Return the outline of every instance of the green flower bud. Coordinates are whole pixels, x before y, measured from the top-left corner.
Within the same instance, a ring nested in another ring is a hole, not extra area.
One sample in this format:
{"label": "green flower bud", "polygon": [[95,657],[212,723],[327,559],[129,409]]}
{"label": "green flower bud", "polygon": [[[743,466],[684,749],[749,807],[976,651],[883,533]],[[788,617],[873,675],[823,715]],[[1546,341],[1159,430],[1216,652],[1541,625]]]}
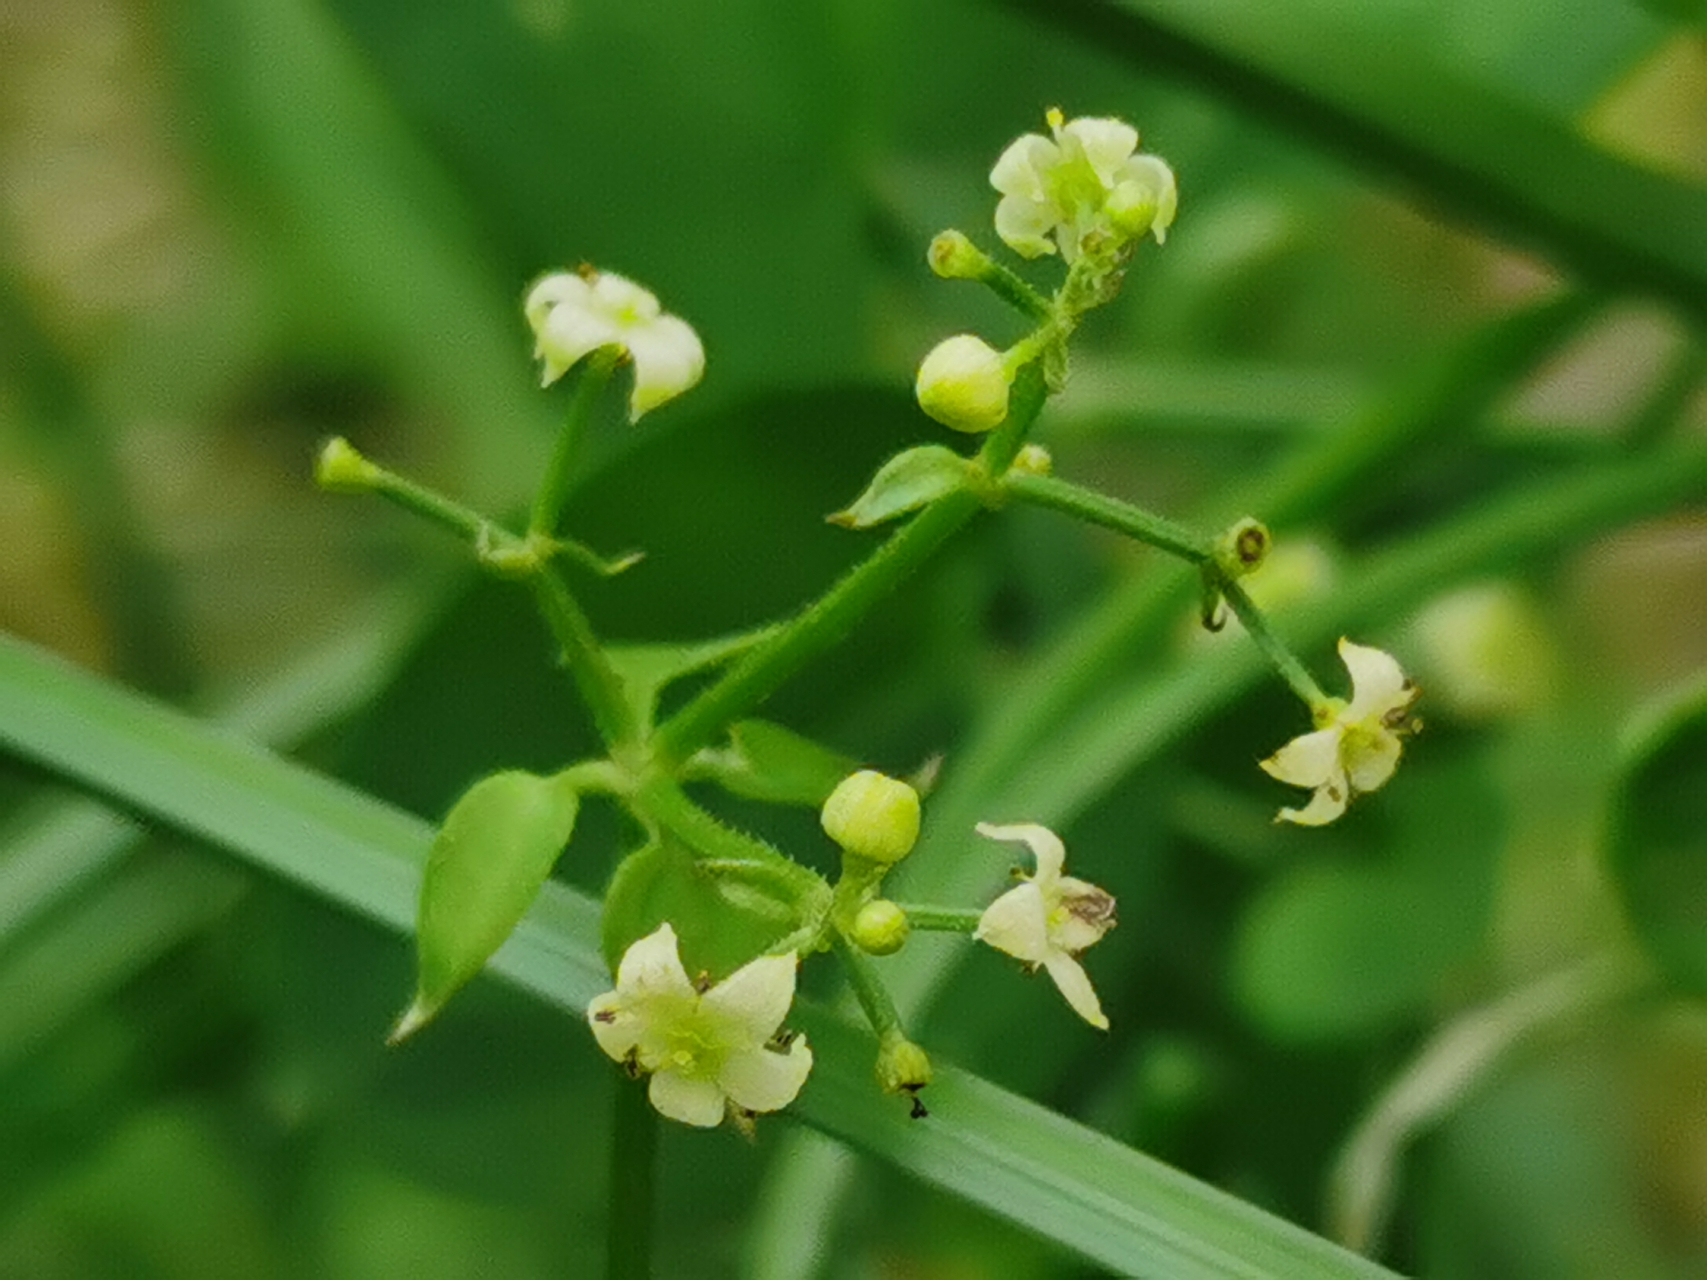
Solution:
{"label": "green flower bud", "polygon": [[934,274],[943,279],[980,279],[991,264],[987,255],[980,250],[960,231],[951,229],[939,233],[932,241],[928,251],[928,262]]}
{"label": "green flower bud", "polygon": [[894,902],[884,899],[877,899],[865,904],[856,915],[849,932],[850,939],[865,952],[881,956],[893,954],[902,948],[910,935],[910,924],[903,910]]}
{"label": "green flower bud", "polygon": [[1266,526],[1256,519],[1247,517],[1234,524],[1221,535],[1216,544],[1216,559],[1223,571],[1230,577],[1237,578],[1253,572],[1263,565],[1273,544],[1273,539]]}
{"label": "green flower bud", "polygon": [[894,864],[906,856],[916,843],[920,826],[920,802],[917,792],[906,783],[870,770],[855,772],[840,783],[825,802],[820,819],[825,832],[847,852],[883,864]]}
{"label": "green flower bud", "polygon": [[930,1084],[933,1077],[931,1062],[925,1051],[916,1044],[898,1035],[885,1041],[880,1050],[876,1065],[877,1078],[884,1091],[890,1093],[914,1093]]}
{"label": "green flower bud", "polygon": [[922,361],[915,386],[918,403],[931,418],[955,430],[971,433],[990,431],[1007,417],[1011,376],[1002,354],[974,334],[960,334],[938,344]]}
{"label": "green flower bud", "polygon": [[1052,456],[1047,448],[1038,444],[1026,444],[1020,448],[1010,465],[1010,470],[1022,474],[1046,477],[1052,474],[1053,466]]}
{"label": "green flower bud", "polygon": [[332,437],[324,443],[315,463],[315,481],[321,488],[334,492],[365,492],[374,489],[380,472],[378,468],[364,457],[344,437]]}

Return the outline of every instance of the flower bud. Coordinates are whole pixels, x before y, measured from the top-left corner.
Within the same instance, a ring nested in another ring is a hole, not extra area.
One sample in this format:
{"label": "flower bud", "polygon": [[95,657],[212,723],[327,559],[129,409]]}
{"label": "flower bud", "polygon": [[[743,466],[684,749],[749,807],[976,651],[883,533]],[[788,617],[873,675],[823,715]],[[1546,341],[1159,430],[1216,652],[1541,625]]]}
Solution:
{"label": "flower bud", "polygon": [[332,437],[324,443],[315,463],[315,480],[320,487],[332,492],[365,492],[374,489],[380,470],[370,462],[343,437]]}
{"label": "flower bud", "polygon": [[931,1083],[933,1072],[929,1057],[924,1050],[914,1043],[898,1035],[882,1043],[876,1065],[876,1074],[883,1090],[889,1093],[916,1092]]}
{"label": "flower bud", "polygon": [[1050,476],[1053,470],[1053,460],[1048,448],[1038,444],[1026,444],[1020,448],[1010,465],[1010,471],[1026,475],[1045,477]]}
{"label": "flower bud", "polygon": [[927,414],[940,423],[958,431],[977,433],[993,429],[1007,417],[1011,377],[1002,354],[974,334],[961,334],[942,341],[923,359],[918,374],[916,388],[917,401]]}
{"label": "flower bud", "polygon": [[847,852],[883,864],[894,864],[906,856],[916,843],[920,826],[920,802],[917,792],[906,783],[869,770],[855,772],[840,783],[825,802],[820,819],[825,832]]}
{"label": "flower bud", "polygon": [[856,915],[849,932],[850,939],[863,950],[874,955],[887,956],[901,950],[910,935],[910,924],[903,910],[894,902],[884,899],[878,899],[865,904]]}
{"label": "flower bud", "polygon": [[1263,565],[1273,544],[1272,535],[1263,523],[1247,516],[1228,528],[1217,541],[1215,550],[1217,563],[1229,577],[1236,578],[1252,573]]}
{"label": "flower bud", "polygon": [[980,250],[960,231],[951,229],[939,233],[930,244],[927,257],[932,270],[939,278],[978,280],[992,264],[987,255]]}

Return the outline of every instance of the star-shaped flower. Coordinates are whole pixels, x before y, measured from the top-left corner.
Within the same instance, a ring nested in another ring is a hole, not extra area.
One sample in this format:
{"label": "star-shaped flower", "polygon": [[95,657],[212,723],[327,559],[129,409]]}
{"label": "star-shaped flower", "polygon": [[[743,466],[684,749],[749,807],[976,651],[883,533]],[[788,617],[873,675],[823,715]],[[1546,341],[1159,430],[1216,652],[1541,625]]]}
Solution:
{"label": "star-shaped flower", "polygon": [[659,1113],[686,1124],[712,1128],[721,1122],[730,1106],[753,1113],[777,1111],[795,1099],[811,1068],[814,1058],[803,1036],[777,1037],[794,995],[797,958],[794,954],[761,957],[748,963],[720,983],[703,990],[691,982],[679,959],[677,937],[668,923],[630,946],[619,964],[615,990],[596,997],[588,1006],[589,1024],[602,1050],[637,1073],[651,1073],[648,1098]]}
{"label": "star-shaped flower", "polygon": [[1318,729],[1292,740],[1260,765],[1268,774],[1288,784],[1316,789],[1303,809],[1282,808],[1276,819],[1311,826],[1327,824],[1341,815],[1354,795],[1378,789],[1393,775],[1402,752],[1402,740],[1411,730],[1405,714],[1419,692],[1388,653],[1340,639],[1339,651],[1353,682],[1350,703],[1335,699],[1317,712]]}
{"label": "star-shaped flower", "polygon": [[542,385],[549,386],[586,355],[603,346],[619,346],[632,358],[635,374],[630,404],[630,422],[696,385],[703,375],[706,357],[698,335],[683,319],[663,312],[655,295],[621,275],[584,269],[582,273],[558,272],[543,277],[531,288],[523,308],[536,339],[535,356],[542,360]]}
{"label": "star-shaped flower", "polygon": [[1065,854],[1061,840],[1047,828],[1034,824],[998,825],[980,823],[975,830],[991,839],[1025,843],[1034,855],[1037,873],[997,898],[984,912],[973,936],[1033,967],[1044,967],[1072,1008],[1090,1024],[1106,1031],[1109,1024],[1085,971],[1075,957],[1098,940],[1117,923],[1115,898],[1099,887],[1062,874]]}
{"label": "star-shaped flower", "polygon": [[990,182],[1003,195],[995,214],[996,233],[1016,252],[1032,258],[1058,251],[1071,265],[1087,246],[1087,237],[1100,231],[1118,248],[1151,231],[1161,244],[1177,210],[1177,188],[1172,169],[1158,157],[1136,153],[1140,135],[1130,125],[1112,118],[1079,118],[1067,123],[1058,109],[1047,115],[1052,137],[1027,133],[1008,146],[992,170]]}

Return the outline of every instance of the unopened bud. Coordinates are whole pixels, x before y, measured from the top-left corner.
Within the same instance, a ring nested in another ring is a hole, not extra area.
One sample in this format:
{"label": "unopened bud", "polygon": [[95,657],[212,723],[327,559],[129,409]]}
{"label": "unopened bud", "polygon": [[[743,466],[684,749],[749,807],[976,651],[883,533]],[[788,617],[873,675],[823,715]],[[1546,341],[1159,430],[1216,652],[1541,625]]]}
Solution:
{"label": "unopened bud", "polygon": [[1011,377],[1002,354],[974,334],[961,334],[942,341],[923,359],[917,376],[916,393],[919,404],[929,416],[951,429],[971,433],[988,432],[1007,417]]}
{"label": "unopened bud", "polygon": [[1053,466],[1052,456],[1047,448],[1038,444],[1026,444],[1020,448],[1010,465],[1010,470],[1021,474],[1046,477],[1052,474]]}
{"label": "unopened bud", "polygon": [[894,954],[904,946],[910,934],[910,924],[903,910],[894,902],[884,899],[877,899],[864,905],[856,915],[849,931],[849,938],[863,950],[874,955],[883,956]]}
{"label": "unopened bud", "polygon": [[917,841],[920,825],[920,804],[917,792],[906,783],[869,769],[852,774],[839,784],[826,801],[821,814],[822,825],[827,834],[847,852],[883,864],[894,864],[906,856]]}
{"label": "unopened bud", "polygon": [[343,437],[334,437],[324,442],[315,464],[315,481],[321,488],[334,492],[364,492],[372,490],[376,485],[380,472],[379,468],[370,462]]}
{"label": "unopened bud", "polygon": [[939,233],[930,244],[927,257],[931,269],[939,278],[979,280],[991,264],[988,256],[974,245],[969,238],[960,231],[951,229]]}

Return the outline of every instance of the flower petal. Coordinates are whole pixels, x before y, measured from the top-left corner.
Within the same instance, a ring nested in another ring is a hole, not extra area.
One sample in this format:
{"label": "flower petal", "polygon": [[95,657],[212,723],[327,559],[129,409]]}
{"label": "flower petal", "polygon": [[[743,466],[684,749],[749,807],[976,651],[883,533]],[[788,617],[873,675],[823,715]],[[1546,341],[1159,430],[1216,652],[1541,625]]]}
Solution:
{"label": "flower petal", "polygon": [[562,304],[586,307],[590,293],[590,287],[580,275],[572,272],[555,272],[541,278],[529,292],[524,303],[524,312],[530,326],[536,333],[551,310]]}
{"label": "flower petal", "polygon": [[1085,1021],[1102,1030],[1108,1030],[1109,1023],[1100,1006],[1100,1002],[1084,969],[1075,959],[1061,952],[1054,952],[1045,962],[1046,969],[1067,1002]]}
{"label": "flower petal", "polygon": [[1340,771],[1339,752],[1344,729],[1337,723],[1323,729],[1314,731],[1291,740],[1269,758],[1260,762],[1260,767],[1272,777],[1292,785],[1307,787],[1320,787]]}
{"label": "flower petal", "polygon": [[1003,197],[996,208],[994,222],[997,235],[1014,251],[1029,259],[1056,253],[1056,246],[1047,236],[1060,220],[1059,211],[1050,203],[1038,201],[1021,194],[1011,194]]}
{"label": "flower petal", "polygon": [[1076,955],[1099,941],[1117,923],[1115,898],[1100,887],[1072,877],[1064,877],[1058,882],[1061,898],[1060,909],[1051,913],[1050,941],[1053,947]]}
{"label": "flower petal", "polygon": [[624,337],[610,319],[596,311],[568,301],[553,307],[545,316],[537,331],[536,351],[545,363],[543,381],[547,386],[592,351],[609,344],[626,345]]}
{"label": "flower petal", "polygon": [[1136,149],[1139,139],[1138,131],[1121,120],[1110,118],[1078,118],[1067,124],[1061,132],[1063,137],[1075,142],[1106,190],[1114,185],[1115,175]]}
{"label": "flower petal", "polygon": [[714,1037],[727,1047],[740,1049],[762,1045],[778,1028],[786,1016],[795,994],[797,957],[790,953],[785,955],[760,957],[743,966],[701,997],[699,1009]]}
{"label": "flower petal", "polygon": [[1332,780],[1318,788],[1307,805],[1300,809],[1283,808],[1279,812],[1276,820],[1308,826],[1324,825],[1336,819],[1344,813],[1349,800],[1349,786],[1346,779],[1342,777],[1336,780]]}
{"label": "flower petal", "polygon": [[637,1006],[656,999],[693,1001],[695,993],[679,958],[678,943],[672,927],[666,922],[655,931],[631,944],[620,961],[617,976],[617,995],[624,1007],[633,1012]]}
{"label": "flower petal", "polygon": [[813,1066],[813,1055],[804,1037],[796,1037],[785,1051],[779,1052],[761,1047],[730,1054],[719,1076],[718,1085],[736,1105],[756,1112],[778,1111],[795,1099]]}
{"label": "flower petal", "polygon": [[715,1082],[691,1078],[672,1071],[659,1071],[652,1076],[649,1087],[649,1100],[656,1110],[668,1118],[697,1127],[714,1127],[720,1124],[725,1114],[725,1095]]}
{"label": "flower petal", "polygon": [[1396,770],[1402,751],[1402,742],[1396,734],[1382,727],[1376,727],[1347,735],[1344,753],[1344,763],[1350,783],[1357,793],[1371,792],[1380,788]]}
{"label": "flower petal", "polygon": [[620,1062],[638,1045],[644,1030],[644,1021],[623,1008],[619,994],[613,991],[601,994],[589,1003],[587,1010],[589,1025],[601,1049],[612,1059]]}
{"label": "flower petal", "polygon": [[1177,182],[1171,167],[1158,157],[1147,154],[1139,154],[1132,157],[1121,167],[1120,180],[1140,182],[1153,193],[1156,205],[1156,213],[1150,228],[1158,244],[1164,243],[1167,230],[1175,219],[1178,201]]}
{"label": "flower petal", "polygon": [[1039,134],[1025,134],[1011,143],[998,159],[990,174],[991,185],[1005,196],[1019,195],[1033,202],[1044,202],[1047,195],[1047,174],[1061,159],[1060,150],[1053,142]]}
{"label": "flower petal", "polygon": [[1339,643],[1339,652],[1350,674],[1352,682],[1352,697],[1345,714],[1345,720],[1356,722],[1374,716],[1378,717],[1407,705],[1415,696],[1396,660],[1380,649],[1358,645],[1342,637]]}
{"label": "flower petal", "polygon": [[630,402],[630,422],[636,422],[643,414],[694,387],[704,375],[705,353],[698,335],[690,325],[674,315],[659,315],[654,319],[629,329],[624,338],[634,363],[634,384]]}
{"label": "flower petal", "polygon": [[983,913],[973,937],[1028,964],[1042,964],[1051,951],[1047,929],[1047,908],[1036,882],[1028,881],[999,896]]}
{"label": "flower petal", "polygon": [[1036,878],[1043,887],[1047,897],[1060,876],[1064,863],[1065,852],[1063,843],[1054,832],[1038,824],[1019,824],[1005,825],[978,823],[975,828],[978,834],[1000,841],[1019,842],[1026,844],[1034,856],[1036,863]]}
{"label": "flower petal", "polygon": [[600,272],[592,283],[591,292],[594,309],[601,312],[620,328],[645,324],[659,317],[661,308],[656,296],[648,290],[625,277],[609,272]]}

